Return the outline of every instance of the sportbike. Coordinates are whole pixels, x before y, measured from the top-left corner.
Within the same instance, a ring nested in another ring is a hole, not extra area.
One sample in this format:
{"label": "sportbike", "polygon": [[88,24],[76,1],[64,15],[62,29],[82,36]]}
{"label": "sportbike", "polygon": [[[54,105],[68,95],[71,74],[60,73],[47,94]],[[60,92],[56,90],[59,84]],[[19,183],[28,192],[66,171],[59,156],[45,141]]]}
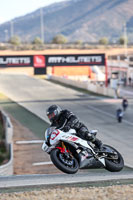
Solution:
{"label": "sportbike", "polygon": [[[94,147],[87,141],[82,139],[75,135],[76,133],[74,129],[72,129],[68,132],[64,132],[58,129],[53,128],[55,127],[49,127],[45,132],[45,140],[42,146],[42,149],[50,155],[51,160],[56,167],[65,173],[72,174],[76,173],[79,169],[98,167],[100,168],[102,167],[109,171],[113,172],[117,172],[122,170],[124,166],[124,161],[122,155],[114,148],[108,145],[104,144],[103,145],[101,149],[97,149],[94,145]],[[97,135],[97,131],[92,129],[91,134]]]}

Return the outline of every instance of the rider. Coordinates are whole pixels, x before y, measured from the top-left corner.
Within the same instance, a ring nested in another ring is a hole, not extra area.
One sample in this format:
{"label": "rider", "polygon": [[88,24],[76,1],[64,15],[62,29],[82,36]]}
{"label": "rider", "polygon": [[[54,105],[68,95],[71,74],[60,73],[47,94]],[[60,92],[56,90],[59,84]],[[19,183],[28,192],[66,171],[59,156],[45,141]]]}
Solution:
{"label": "rider", "polygon": [[122,103],[123,110],[126,111],[126,110],[128,106],[128,100],[125,98],[123,98]]}
{"label": "rider", "polygon": [[51,123],[51,127],[53,126],[57,128],[58,129],[65,131],[63,132],[68,132],[71,128],[76,130],[76,135],[83,139],[93,143],[96,147],[96,148],[100,149],[102,146],[102,142],[98,139],[97,139],[95,135],[88,131],[88,128],[81,122],[78,119],[71,111],[67,110],[63,110],[57,105],[51,105],[47,110],[46,112],[47,116],[49,119]]}

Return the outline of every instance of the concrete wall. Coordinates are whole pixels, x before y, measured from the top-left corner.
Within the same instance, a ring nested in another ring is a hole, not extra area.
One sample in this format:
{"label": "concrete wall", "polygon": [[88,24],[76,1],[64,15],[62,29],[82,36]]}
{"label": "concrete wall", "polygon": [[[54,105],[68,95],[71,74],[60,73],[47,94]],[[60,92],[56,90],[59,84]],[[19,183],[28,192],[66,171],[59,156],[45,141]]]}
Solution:
{"label": "concrete wall", "polygon": [[6,146],[9,151],[10,155],[10,161],[9,159],[8,163],[5,164],[0,166],[0,175],[12,175],[13,173],[13,142],[12,138],[13,134],[13,127],[9,117],[8,116],[5,112],[1,111],[4,121],[5,129],[5,136]]}
{"label": "concrete wall", "polygon": [[99,94],[112,97],[116,97],[114,96],[116,95],[114,89],[105,87],[106,86],[101,86],[97,84],[94,84],[88,81],[80,81],[72,80],[68,78],[57,76],[52,76],[52,75],[47,78],[58,81],[62,83],[63,83],[74,86],[79,88],[86,89],[89,91]]}
{"label": "concrete wall", "polygon": [[9,175],[13,175],[13,145],[11,144],[9,145],[10,157],[10,161],[9,159],[8,163],[5,164],[0,166],[0,176],[3,175],[1,176],[5,175],[5,176]]}

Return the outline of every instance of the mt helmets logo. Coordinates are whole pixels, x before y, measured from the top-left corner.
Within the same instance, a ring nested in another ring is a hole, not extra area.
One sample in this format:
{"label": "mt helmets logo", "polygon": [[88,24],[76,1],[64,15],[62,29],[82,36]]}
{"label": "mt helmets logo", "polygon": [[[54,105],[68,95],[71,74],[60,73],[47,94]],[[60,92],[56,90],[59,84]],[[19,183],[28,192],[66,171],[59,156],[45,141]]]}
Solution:
{"label": "mt helmets logo", "polygon": [[34,66],[35,68],[46,67],[45,60],[45,56],[41,55],[35,55],[34,58]]}

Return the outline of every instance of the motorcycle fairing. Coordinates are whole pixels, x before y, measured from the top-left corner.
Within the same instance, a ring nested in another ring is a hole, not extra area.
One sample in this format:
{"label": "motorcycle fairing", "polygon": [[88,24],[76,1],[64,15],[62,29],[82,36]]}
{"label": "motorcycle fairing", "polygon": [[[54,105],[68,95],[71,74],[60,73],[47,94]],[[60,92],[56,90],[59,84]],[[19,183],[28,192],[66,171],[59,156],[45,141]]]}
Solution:
{"label": "motorcycle fairing", "polygon": [[87,141],[82,139],[75,135],[72,135],[68,133],[64,133],[63,131],[56,129],[51,133],[50,140],[50,144],[53,145],[57,145],[55,144],[59,141],[69,141],[74,143],[79,144],[87,148],[89,148],[95,155],[95,153],[92,148],[88,145]]}
{"label": "motorcycle fairing", "polygon": [[[63,141],[69,143],[79,144],[84,147],[88,149],[90,149],[93,154],[93,155],[97,155],[96,154],[92,148],[88,143],[87,141],[82,139],[75,135],[73,135],[70,133],[69,132],[65,133],[62,131],[58,129],[54,129],[50,135],[50,138],[49,139],[51,147],[50,148],[51,150],[57,145],[59,141]],[[97,157],[97,161],[98,159],[105,167],[105,160],[106,159],[102,158]],[[84,166],[84,164],[82,165],[81,163],[81,166]],[[81,162],[82,164],[82,161]],[[89,165],[89,162],[88,163]]]}

